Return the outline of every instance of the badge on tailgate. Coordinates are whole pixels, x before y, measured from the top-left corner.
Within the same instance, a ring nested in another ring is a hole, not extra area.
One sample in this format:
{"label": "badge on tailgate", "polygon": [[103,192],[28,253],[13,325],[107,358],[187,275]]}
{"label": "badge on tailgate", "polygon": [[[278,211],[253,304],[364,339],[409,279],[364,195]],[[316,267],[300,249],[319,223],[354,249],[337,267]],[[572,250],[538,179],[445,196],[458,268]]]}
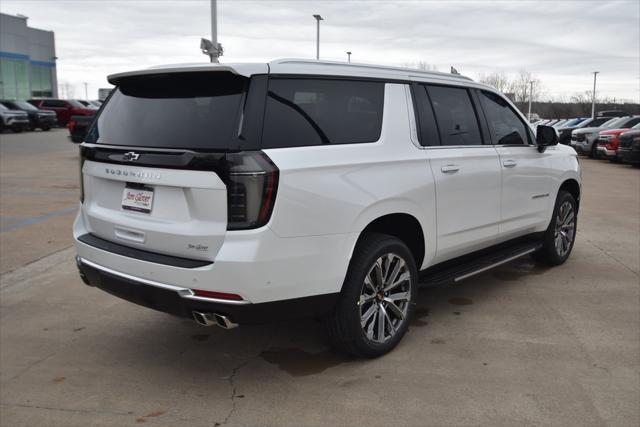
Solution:
{"label": "badge on tailgate", "polygon": [[127,184],[124,189],[122,201],[122,209],[145,213],[150,213],[152,208],[154,193],[153,188],[144,186],[135,186],[131,184]]}

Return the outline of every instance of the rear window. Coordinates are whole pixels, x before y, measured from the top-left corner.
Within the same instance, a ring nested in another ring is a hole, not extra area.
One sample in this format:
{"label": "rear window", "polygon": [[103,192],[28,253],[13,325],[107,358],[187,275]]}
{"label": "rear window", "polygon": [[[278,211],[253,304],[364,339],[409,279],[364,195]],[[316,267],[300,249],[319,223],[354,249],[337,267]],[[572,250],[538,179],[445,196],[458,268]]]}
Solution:
{"label": "rear window", "polygon": [[262,148],[276,148],[321,145],[326,144],[346,144],[376,142],[380,136],[382,123],[384,96],[384,83],[380,82],[322,79],[297,79],[273,78],[269,82],[262,141]]}
{"label": "rear window", "polygon": [[238,146],[239,113],[248,82],[247,78],[224,72],[207,73],[179,73],[125,78],[113,92],[87,137],[86,142],[140,147],[167,148],[222,151],[235,150]]}

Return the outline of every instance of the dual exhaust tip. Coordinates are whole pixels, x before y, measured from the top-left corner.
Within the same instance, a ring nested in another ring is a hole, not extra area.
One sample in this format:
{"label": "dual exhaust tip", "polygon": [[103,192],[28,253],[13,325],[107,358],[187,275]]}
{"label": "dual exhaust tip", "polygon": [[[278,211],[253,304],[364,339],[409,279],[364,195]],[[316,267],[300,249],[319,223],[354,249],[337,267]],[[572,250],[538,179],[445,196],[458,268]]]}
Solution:
{"label": "dual exhaust tip", "polygon": [[227,316],[215,313],[205,313],[196,311],[192,311],[192,315],[196,323],[197,323],[203,326],[212,326],[216,325],[224,329],[231,329],[235,328],[239,325],[230,320]]}

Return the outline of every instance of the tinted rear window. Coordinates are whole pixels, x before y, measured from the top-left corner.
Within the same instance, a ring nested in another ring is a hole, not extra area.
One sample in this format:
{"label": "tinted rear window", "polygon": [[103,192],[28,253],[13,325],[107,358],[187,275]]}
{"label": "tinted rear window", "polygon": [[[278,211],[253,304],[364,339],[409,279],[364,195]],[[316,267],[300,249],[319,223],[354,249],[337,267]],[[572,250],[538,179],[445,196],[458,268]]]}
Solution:
{"label": "tinted rear window", "polygon": [[381,132],[384,98],[384,82],[378,82],[323,79],[286,79],[276,78],[269,81],[262,142],[262,148],[275,148],[332,144],[342,144],[374,142],[378,140]]}
{"label": "tinted rear window", "polygon": [[222,151],[235,149],[238,145],[239,114],[248,79],[231,73],[216,72],[214,73],[181,73],[125,78],[114,91],[88,135],[86,141],[103,144],[161,148],[169,148]]}

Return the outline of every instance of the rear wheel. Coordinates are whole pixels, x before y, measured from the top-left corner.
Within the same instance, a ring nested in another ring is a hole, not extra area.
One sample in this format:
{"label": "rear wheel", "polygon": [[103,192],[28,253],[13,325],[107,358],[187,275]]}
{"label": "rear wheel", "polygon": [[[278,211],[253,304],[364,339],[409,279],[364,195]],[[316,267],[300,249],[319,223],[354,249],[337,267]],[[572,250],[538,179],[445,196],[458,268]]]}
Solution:
{"label": "rear wheel", "polygon": [[574,245],[577,225],[577,203],[573,195],[565,191],[560,191],[557,197],[552,219],[544,236],[543,247],[533,255],[536,260],[544,264],[551,265],[558,265],[564,263],[569,256]]}
{"label": "rear wheel", "polygon": [[378,357],[392,350],[402,338],[408,328],[410,319],[413,313],[417,288],[417,268],[411,252],[403,242],[392,236],[370,232],[362,237],[356,248],[344,283],[340,301],[325,323],[332,343],[341,350],[360,357]]}

